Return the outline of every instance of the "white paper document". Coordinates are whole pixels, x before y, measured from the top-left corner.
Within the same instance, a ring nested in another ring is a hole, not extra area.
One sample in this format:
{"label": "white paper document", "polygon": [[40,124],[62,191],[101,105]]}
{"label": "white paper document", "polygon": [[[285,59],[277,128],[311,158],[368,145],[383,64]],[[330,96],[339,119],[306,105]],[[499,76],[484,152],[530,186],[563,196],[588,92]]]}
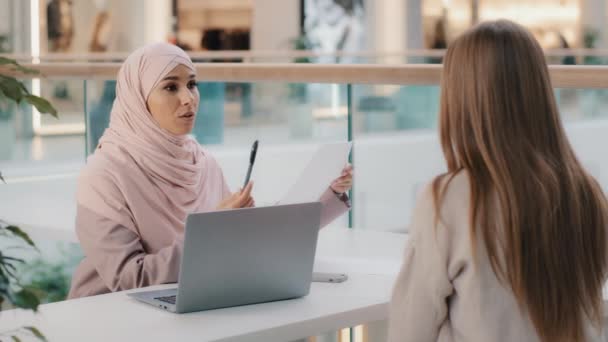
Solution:
{"label": "white paper document", "polygon": [[347,164],[351,146],[351,142],[344,142],[342,143],[336,143],[324,144],[319,147],[296,181],[290,188],[278,204],[283,205],[318,201],[320,197],[327,189],[333,180],[339,177],[343,168]]}

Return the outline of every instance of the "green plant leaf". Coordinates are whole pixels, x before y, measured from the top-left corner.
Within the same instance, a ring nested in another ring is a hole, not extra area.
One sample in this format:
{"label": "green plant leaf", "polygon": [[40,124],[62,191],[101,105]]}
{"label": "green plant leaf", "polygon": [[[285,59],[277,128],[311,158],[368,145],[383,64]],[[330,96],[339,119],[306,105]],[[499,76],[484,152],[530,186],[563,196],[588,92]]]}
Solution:
{"label": "green plant leaf", "polygon": [[[2,268],[0,268],[0,284],[4,284],[3,285],[5,289],[7,287],[10,280],[8,276]],[[0,294],[3,294],[2,290],[1,292],[0,290]]]}
{"label": "green plant leaf", "polygon": [[20,64],[15,61],[17,60],[7,58],[5,57],[0,57],[0,65],[10,65],[13,69],[13,70],[28,74],[39,74],[39,71],[37,70],[21,66]]}
{"label": "green plant leaf", "polygon": [[41,113],[48,113],[55,117],[56,118],[58,117],[57,112],[57,111],[46,99],[33,95],[29,94],[31,95],[25,95],[24,99],[29,103],[34,106],[35,106],[37,110]]}
{"label": "green plant leaf", "polygon": [[0,65],[15,64],[16,64],[16,62],[15,60],[0,56]]}
{"label": "green plant leaf", "polygon": [[14,266],[10,263],[15,262],[20,263],[24,263],[24,260],[19,258],[12,257],[6,256],[2,256],[2,259],[8,260],[7,265]]}
{"label": "green plant leaf", "polygon": [[36,247],[34,243],[31,239],[27,233],[23,232],[20,228],[16,226],[11,225],[4,228],[14,234],[16,236],[20,238],[24,241],[29,245],[33,247]]}
{"label": "green plant leaf", "polygon": [[2,267],[3,271],[1,272],[5,273],[2,275],[5,276],[7,278],[7,282],[10,282],[11,280],[15,282],[18,282],[18,276],[17,278],[16,268],[14,268],[14,265],[12,270],[10,270],[5,266]]}
{"label": "green plant leaf", "polygon": [[12,263],[24,263],[25,261],[23,259],[10,256],[6,255],[6,253],[2,251],[0,251],[0,266],[7,265],[9,265],[13,267]]}
{"label": "green plant leaf", "polygon": [[24,82],[19,82],[21,86],[21,88],[23,92],[25,95],[29,95],[30,93],[26,86],[22,83]]}
{"label": "green plant leaf", "polygon": [[36,328],[32,326],[27,326],[23,328],[29,331],[42,341],[47,341],[47,340],[43,334]]}
{"label": "green plant leaf", "polygon": [[2,269],[2,273],[6,273],[2,275],[4,276],[5,274],[10,278],[17,279],[16,273],[16,269],[14,265],[7,263],[3,264],[5,265],[0,265],[0,269]]}
{"label": "green plant leaf", "polygon": [[29,289],[24,288],[17,292],[14,296],[14,303],[17,307],[26,309],[30,309],[36,311],[40,303],[38,297]]}
{"label": "green plant leaf", "polygon": [[21,342],[21,338],[20,340],[17,336],[12,335],[11,337],[14,342]]}
{"label": "green plant leaf", "polygon": [[5,96],[9,98],[18,103],[22,100],[24,96],[23,91],[21,87],[21,82],[12,77],[5,76],[0,74],[0,89]]}

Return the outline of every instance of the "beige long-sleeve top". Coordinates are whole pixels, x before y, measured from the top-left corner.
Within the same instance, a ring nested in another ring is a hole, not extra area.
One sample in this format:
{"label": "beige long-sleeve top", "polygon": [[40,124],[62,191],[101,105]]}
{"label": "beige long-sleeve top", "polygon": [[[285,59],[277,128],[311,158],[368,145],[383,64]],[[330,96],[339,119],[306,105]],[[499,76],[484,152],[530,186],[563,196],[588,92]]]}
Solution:
{"label": "beige long-sleeve top", "polygon": [[[474,266],[469,228],[469,205],[470,199],[469,180],[467,174],[463,172],[456,176],[448,186],[441,210],[441,219],[435,228],[435,212],[431,188],[427,187],[419,197],[410,228],[410,236],[405,252],[404,262],[394,288],[390,307],[389,342],[423,342],[427,341],[452,342],[538,342],[539,338],[527,314],[520,310],[513,293],[499,282],[491,268],[484,248],[477,248],[479,263]],[[597,330],[588,328],[588,341],[604,341]]]}
{"label": "beige long-sleeve top", "polygon": [[[77,206],[76,229],[85,257],[78,266],[73,276],[69,298],[76,298],[141,287],[152,285],[177,282],[183,247],[183,231],[174,229],[160,229],[151,224],[146,225],[138,224],[138,231],[134,231],[106,217],[100,215],[82,206]],[[319,198],[322,204],[321,215],[321,227],[325,226],[348,210],[348,204],[341,200],[329,189]],[[227,194],[221,191],[215,191],[216,198],[209,198],[208,203],[219,203]],[[223,177],[218,177],[217,182],[223,182]],[[227,187],[224,183],[218,185],[222,188]],[[207,210],[213,210],[213,206]]]}

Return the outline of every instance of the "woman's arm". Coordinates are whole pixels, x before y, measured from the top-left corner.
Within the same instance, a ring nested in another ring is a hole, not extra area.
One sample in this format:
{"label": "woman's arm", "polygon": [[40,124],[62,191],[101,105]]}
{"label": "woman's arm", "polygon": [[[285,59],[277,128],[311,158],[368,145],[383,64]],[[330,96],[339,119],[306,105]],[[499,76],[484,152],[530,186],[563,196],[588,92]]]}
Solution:
{"label": "woman's arm", "polygon": [[328,188],[319,200],[322,203],[321,212],[320,229],[326,226],[338,217],[342,215],[347,212],[350,208],[350,203],[347,195],[343,194],[342,199],[332,191],[331,188]]}
{"label": "woman's arm", "polygon": [[78,206],[76,220],[76,231],[85,255],[89,259],[107,288],[113,291],[117,291],[159,284],[177,282],[183,245],[183,240],[178,238],[170,245],[153,254],[146,253],[143,247],[138,234],[122,225],[100,215],[82,206]]}
{"label": "woman's arm", "polygon": [[453,288],[448,276],[447,263],[448,239],[447,228],[438,221],[435,228],[435,211],[430,189],[428,186],[418,199],[411,226],[410,235],[401,270],[396,281],[390,305],[389,322],[389,342],[404,342],[409,341],[422,342],[427,341],[431,342],[437,341],[440,328],[448,316],[448,309],[447,298],[452,294]]}
{"label": "woman's arm", "polygon": [[353,165],[347,164],[343,169],[339,177],[334,180],[319,200],[322,204],[321,219],[321,223],[320,227],[323,228],[337,218],[346,212],[351,208],[350,200],[346,192],[351,189],[353,178]]}

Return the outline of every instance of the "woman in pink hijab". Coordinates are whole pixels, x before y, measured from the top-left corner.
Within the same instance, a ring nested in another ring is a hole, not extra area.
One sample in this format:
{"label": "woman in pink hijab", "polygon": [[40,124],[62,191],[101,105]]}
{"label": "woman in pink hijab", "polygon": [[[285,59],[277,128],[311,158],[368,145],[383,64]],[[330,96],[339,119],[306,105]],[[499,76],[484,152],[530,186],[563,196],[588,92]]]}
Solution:
{"label": "woman in pink hijab", "polygon": [[[90,157],[78,180],[76,231],[85,255],[73,277],[69,298],[75,298],[177,281],[182,248],[185,220],[188,213],[233,208],[251,207],[255,204],[251,195],[252,183],[234,194],[229,190],[220,167],[214,158],[188,135],[193,127],[199,103],[195,69],[188,55],[176,46],[160,43],[146,46],[135,51],[126,60],[119,71],[116,90],[117,96],[112,109],[109,128],[105,131],[94,154]],[[348,166],[320,199],[323,205],[321,225],[325,225],[348,210],[348,202],[345,193],[352,185],[352,168]]]}

